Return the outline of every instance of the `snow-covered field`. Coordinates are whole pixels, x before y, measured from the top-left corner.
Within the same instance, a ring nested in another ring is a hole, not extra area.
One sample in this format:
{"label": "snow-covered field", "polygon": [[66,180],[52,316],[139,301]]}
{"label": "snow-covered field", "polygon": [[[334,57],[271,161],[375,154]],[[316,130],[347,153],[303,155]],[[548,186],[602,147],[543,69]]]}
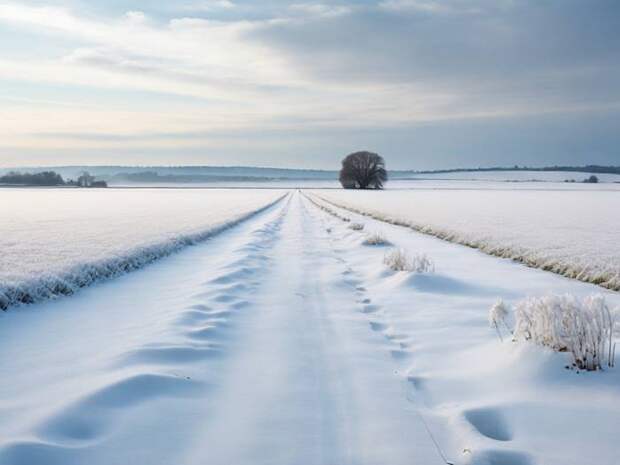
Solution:
{"label": "snow-covered field", "polygon": [[[581,183],[570,183],[546,181],[542,182],[530,181],[525,181],[517,182],[497,180],[490,180],[442,179],[421,179],[392,179],[386,184],[385,189],[390,191],[397,190],[532,190],[536,191],[547,190],[566,191],[564,190],[579,191],[599,191],[603,190],[620,192],[620,183],[601,183],[597,184]],[[325,186],[326,189],[335,188],[339,190],[342,188],[337,182],[332,185]],[[321,188],[323,186],[317,185],[312,185],[311,187]]]}
{"label": "snow-covered field", "polygon": [[284,191],[268,190],[115,189],[99,190],[53,189],[34,188],[11,189],[4,188],[0,193],[0,308],[22,302],[28,303],[57,295],[72,293],[78,288],[97,280],[121,274],[207,237],[216,231],[243,218],[284,195]]}
{"label": "snow-covered field", "polygon": [[[484,254],[479,251],[333,206],[321,200],[327,191],[294,191],[273,205],[283,191],[230,191],[173,192],[168,206],[164,192],[148,191],[150,201],[116,202],[123,215],[100,211],[101,239],[112,237],[105,218],[115,218],[119,228],[138,223],[135,234],[141,244],[148,229],[157,231],[153,241],[160,244],[172,235],[211,232],[210,239],[115,279],[99,282],[73,295],[0,313],[0,465],[110,465],[114,464],[177,465],[401,464],[512,465],[617,465],[619,456],[620,374],[617,367],[587,372],[572,365],[574,355],[520,338],[515,343],[504,325],[496,328],[489,323],[489,311],[500,298],[508,309],[524,302],[561,301],[551,295],[572,295],[566,301],[602,302],[612,309],[620,309],[620,293]],[[255,210],[261,210],[228,228],[213,231],[214,226]],[[129,212],[142,219],[123,223]],[[56,223],[50,221],[40,229],[50,232]],[[73,210],[86,218],[91,209]],[[196,212],[205,210],[199,225]],[[616,331],[611,342],[620,342]]]}
{"label": "snow-covered field", "polygon": [[609,183],[620,182],[620,175],[616,174],[575,172],[561,171],[520,171],[480,171],[437,173],[425,173],[413,174],[411,178],[419,179],[438,180],[463,180],[468,181],[472,180],[487,181],[502,181],[525,182],[529,181],[546,182],[563,182],[567,180],[573,180],[579,183],[593,174],[603,183]]}
{"label": "snow-covered field", "polygon": [[[511,306],[528,298],[567,294],[580,299],[602,294],[610,307],[620,311],[620,294],[483,254],[479,252],[331,206],[327,206],[347,222],[325,213],[323,220],[331,238],[334,251],[343,261],[348,279],[360,293],[370,328],[382,335],[396,365],[395,375],[403,379],[404,395],[415,404],[447,459],[455,463],[481,465],[616,464],[620,453],[617,437],[617,427],[620,416],[620,374],[617,367],[603,372],[587,372],[571,369],[572,358],[566,353],[560,353],[523,341],[513,342],[505,330],[501,341],[487,319],[489,309],[500,299]],[[425,256],[433,262],[434,272],[397,272],[376,265],[394,249],[403,250],[412,257]],[[364,237],[377,231],[392,245],[380,247],[363,246]],[[350,224],[364,224],[361,232],[352,231]],[[615,342],[620,337],[616,329]],[[310,194],[321,205],[326,205]]]}
{"label": "snow-covered field", "polygon": [[457,188],[407,191],[395,190],[357,192],[341,190],[325,190],[318,193],[321,197],[338,205],[371,215],[376,218],[403,225],[454,242],[474,247],[493,255],[515,259],[528,265],[620,291],[620,216],[617,209],[620,204],[620,191],[601,187],[587,189],[577,188],[556,189],[558,184],[534,189]]}

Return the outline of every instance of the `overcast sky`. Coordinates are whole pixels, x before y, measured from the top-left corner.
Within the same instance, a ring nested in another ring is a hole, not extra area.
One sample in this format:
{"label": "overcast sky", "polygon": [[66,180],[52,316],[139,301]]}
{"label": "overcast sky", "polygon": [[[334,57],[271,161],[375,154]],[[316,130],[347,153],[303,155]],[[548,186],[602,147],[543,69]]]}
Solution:
{"label": "overcast sky", "polygon": [[419,169],[500,165],[620,164],[620,0],[404,0],[307,2],[240,0],[56,0],[0,2],[0,166],[79,164],[170,165],[188,164],[336,168],[342,155],[364,148],[384,154],[389,167]]}

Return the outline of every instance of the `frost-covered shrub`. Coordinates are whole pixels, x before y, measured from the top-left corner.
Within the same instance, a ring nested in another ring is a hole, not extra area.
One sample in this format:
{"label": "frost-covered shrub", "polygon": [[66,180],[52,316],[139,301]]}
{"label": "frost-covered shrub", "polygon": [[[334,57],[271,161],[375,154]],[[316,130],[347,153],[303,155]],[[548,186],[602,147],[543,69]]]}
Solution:
{"label": "frost-covered shrub", "polygon": [[394,271],[410,271],[412,266],[410,257],[403,249],[397,248],[399,249],[395,249],[384,256],[384,264]]}
{"label": "frost-covered shrub", "polygon": [[419,273],[431,273],[435,271],[435,266],[433,262],[427,255],[423,254],[417,254],[412,257],[412,271]]}
{"label": "frost-covered shrub", "polygon": [[508,332],[512,332],[509,327],[507,322],[510,314],[510,307],[506,304],[500,298],[491,308],[489,312],[489,322],[496,330],[501,341],[503,339],[501,333],[501,328],[505,328]]}
{"label": "frost-covered shrub", "polygon": [[389,245],[391,244],[387,239],[383,233],[379,232],[375,232],[368,234],[363,242],[364,245],[369,245],[373,246],[382,245]]}
{"label": "frost-covered shrub", "polygon": [[581,299],[571,295],[549,295],[542,297],[525,299],[517,304],[515,310],[515,325],[514,334],[515,340],[521,339],[533,342],[561,352],[569,352],[573,355],[575,367],[592,371],[606,366],[613,366],[615,346],[613,340],[616,319],[602,295],[594,295]]}
{"label": "frost-covered shrub", "polygon": [[434,263],[425,255],[414,255],[412,256],[403,249],[397,248],[388,253],[384,257],[384,263],[391,269],[395,271],[404,271],[420,273],[433,272],[434,270]]}
{"label": "frost-covered shrub", "polygon": [[349,224],[348,228],[353,230],[356,231],[362,231],[364,228],[364,224],[362,223],[354,223],[356,222]]}

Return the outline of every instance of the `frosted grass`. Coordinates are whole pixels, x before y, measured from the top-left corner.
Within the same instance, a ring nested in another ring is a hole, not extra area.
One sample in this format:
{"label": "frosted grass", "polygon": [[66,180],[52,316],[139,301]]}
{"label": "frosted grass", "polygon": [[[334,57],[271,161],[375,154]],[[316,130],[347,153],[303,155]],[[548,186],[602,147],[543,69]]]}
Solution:
{"label": "frosted grass", "polygon": [[528,265],[615,290],[620,290],[620,216],[617,209],[620,204],[620,192],[602,188],[595,190],[541,190],[474,190],[468,189],[397,191],[320,191],[320,197],[336,205],[392,223],[401,225],[450,241],[476,248],[493,255],[513,259]]}
{"label": "frosted grass", "polygon": [[274,190],[134,189],[80,190],[76,189],[0,189],[0,308],[5,309],[12,305],[32,302],[67,294],[96,281],[128,272],[189,245],[203,240],[262,209],[284,195],[284,191]]}

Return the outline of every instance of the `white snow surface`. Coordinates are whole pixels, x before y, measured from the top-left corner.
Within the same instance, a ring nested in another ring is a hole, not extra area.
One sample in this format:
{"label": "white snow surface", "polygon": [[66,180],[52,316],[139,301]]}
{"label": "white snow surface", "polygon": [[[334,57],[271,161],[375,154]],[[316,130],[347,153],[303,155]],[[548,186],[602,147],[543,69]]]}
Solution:
{"label": "white snow surface", "polygon": [[[0,465],[114,465],[118,464],[179,465],[378,465],[439,465],[449,461],[458,465],[616,465],[620,450],[617,431],[620,414],[620,374],[616,368],[591,373],[567,368],[572,356],[524,341],[500,340],[488,320],[489,308],[500,299],[509,307],[529,296],[569,294],[581,298],[600,293],[613,308],[620,306],[620,294],[539,270],[340,209],[337,217],[307,199],[320,203],[312,192],[296,193],[206,241],[131,273],[92,286],[75,295],[0,314]],[[398,248],[433,260],[435,272],[395,272],[382,263],[386,252]],[[367,231],[379,231],[391,241],[389,246],[363,246]],[[365,224],[361,232],[348,228],[352,222]]]}
{"label": "white snow surface", "polygon": [[593,175],[597,177],[599,182],[606,183],[620,182],[620,175],[607,173],[572,172],[566,171],[551,171],[517,170],[515,171],[507,170],[505,171],[471,171],[440,173],[417,173],[412,175],[411,178],[419,179],[440,180],[458,180],[469,181],[473,180],[484,181],[503,181],[526,182],[530,181],[543,182],[561,182],[573,180],[579,183]]}
{"label": "white snow surface", "polygon": [[487,253],[516,260],[526,264],[620,291],[620,215],[617,210],[620,205],[620,191],[602,188],[594,189],[493,189],[451,188],[453,189],[372,191],[332,190],[319,191],[320,197],[340,206],[370,215],[374,218],[410,227],[418,231],[437,236],[443,239],[477,248]]}
{"label": "white snow surface", "polygon": [[121,274],[208,237],[283,196],[285,191],[271,190],[127,189],[70,189],[6,188],[0,190],[1,220],[0,227],[0,308],[70,293],[97,280]]}

